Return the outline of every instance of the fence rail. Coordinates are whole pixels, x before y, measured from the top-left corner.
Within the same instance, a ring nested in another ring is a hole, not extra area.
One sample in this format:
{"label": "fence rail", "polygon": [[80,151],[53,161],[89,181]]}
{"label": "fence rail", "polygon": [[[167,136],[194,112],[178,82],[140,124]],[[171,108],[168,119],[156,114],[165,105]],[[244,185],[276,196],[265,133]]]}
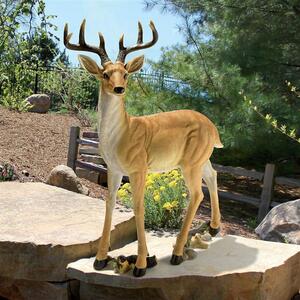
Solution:
{"label": "fence rail", "polygon": [[[167,88],[175,91],[179,91],[184,88],[188,88],[189,86],[188,84],[182,81],[175,78],[170,75],[163,72],[151,71],[150,72],[140,71],[140,72],[133,74],[132,78],[137,80],[140,79],[147,84],[150,84],[155,86],[159,89]],[[85,72],[83,69],[75,67],[72,68],[62,69],[54,67],[49,67],[45,68],[41,67],[37,69],[28,69],[35,75],[34,77],[33,88],[35,93],[40,92],[44,92],[39,88],[44,85],[42,83],[45,77],[45,74],[53,72],[56,73],[63,74],[71,70],[75,70]]]}

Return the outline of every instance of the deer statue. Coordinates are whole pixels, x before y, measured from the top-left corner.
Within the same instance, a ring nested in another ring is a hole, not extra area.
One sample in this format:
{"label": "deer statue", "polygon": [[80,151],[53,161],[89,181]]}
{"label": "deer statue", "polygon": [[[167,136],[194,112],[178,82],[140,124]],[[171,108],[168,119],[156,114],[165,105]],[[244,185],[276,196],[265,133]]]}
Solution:
{"label": "deer statue", "polygon": [[125,63],[126,55],[132,52],[153,46],[158,41],[158,34],[153,22],[151,21],[152,38],[151,42],[143,43],[143,28],[139,21],[138,26],[138,33],[137,44],[131,47],[124,47],[123,34],[119,41],[119,53],[115,63],[110,60],[105,49],[105,43],[103,35],[99,33],[100,42],[98,47],[87,44],[85,40],[85,20],[82,21],[79,34],[79,44],[70,43],[72,33],[68,33],[68,23],[64,29],[64,44],[68,49],[73,50],[92,52],[98,54],[101,60],[101,67],[89,57],[79,54],[79,60],[83,68],[96,77],[101,83],[98,106],[99,120],[98,126],[100,145],[100,153],[108,166],[108,194],[103,231],[93,268],[100,270],[106,266],[108,261],[107,253],[109,249],[112,214],[116,199],[116,195],[122,179],[123,175],[128,175],[132,190],[138,242],[138,253],[133,275],[138,278],[146,273],[148,251],[146,241],[144,226],[144,193],[145,179],[148,172],[159,172],[168,171],[180,167],[190,196],[190,200],[180,233],[177,237],[170,262],[173,266],[183,262],[183,252],[193,218],[199,205],[203,199],[202,187],[202,177],[206,183],[209,189],[211,205],[211,220],[209,224],[212,233],[217,233],[220,226],[220,218],[219,203],[217,191],[217,173],[212,167],[209,159],[214,149],[223,147],[217,130],[213,123],[205,116],[198,112],[190,110],[179,110],[138,117],[130,116],[125,109],[125,93],[129,75],[140,70],[144,62],[144,56],[139,56]]}

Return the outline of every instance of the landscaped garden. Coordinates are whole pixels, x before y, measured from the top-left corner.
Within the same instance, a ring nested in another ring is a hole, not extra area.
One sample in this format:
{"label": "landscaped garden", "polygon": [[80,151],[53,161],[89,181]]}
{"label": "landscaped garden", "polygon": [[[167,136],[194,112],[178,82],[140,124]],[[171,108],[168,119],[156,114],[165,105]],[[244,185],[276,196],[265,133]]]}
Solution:
{"label": "landscaped garden", "polygon": [[[175,18],[182,39],[163,47],[156,59],[146,60],[143,69],[129,77],[126,92],[126,111],[134,117],[185,109],[197,111],[207,116],[217,126],[224,149],[215,149],[210,159],[218,173],[218,183],[221,218],[221,228],[219,236],[225,237],[230,234],[257,240],[263,239],[261,231],[256,230],[266,213],[283,205],[287,205],[286,211],[271,215],[273,220],[282,213],[288,229],[273,229],[277,233],[264,239],[293,244],[300,244],[297,216],[290,208],[300,197],[300,75],[300,41],[298,33],[300,29],[300,6],[294,1],[269,1],[265,3],[255,0],[249,0],[239,3],[230,0],[210,1],[144,0],[143,7],[149,12],[161,12]],[[62,29],[56,24],[56,17],[47,12],[48,1],[40,0],[0,1],[0,192],[2,183],[46,183],[54,167],[67,164],[70,152],[70,127],[79,126],[82,132],[99,132],[99,117],[97,109],[99,98],[99,81],[74,62],[62,42]],[[185,184],[181,168],[161,173],[148,173],[145,182],[145,228],[158,234],[166,232],[172,234],[181,228],[191,195]],[[109,196],[107,181],[100,180],[98,172],[93,178],[81,175],[78,181],[88,189],[89,197],[103,201]],[[117,193],[117,210],[129,215],[134,211],[133,188],[125,177]],[[198,208],[191,229],[208,230],[208,225],[211,220],[211,204],[206,184],[204,187],[204,200]],[[81,135],[77,141],[80,145],[75,155],[79,159],[101,159],[94,151],[86,157]],[[102,144],[99,137],[86,142]],[[77,43],[77,37],[72,37],[72,42]],[[61,276],[58,281],[66,280]]]}

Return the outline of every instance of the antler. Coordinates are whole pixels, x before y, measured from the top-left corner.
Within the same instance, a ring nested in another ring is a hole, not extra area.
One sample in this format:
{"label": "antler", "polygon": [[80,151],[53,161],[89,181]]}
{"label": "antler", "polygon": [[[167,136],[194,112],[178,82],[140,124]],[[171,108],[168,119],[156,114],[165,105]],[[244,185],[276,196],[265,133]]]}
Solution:
{"label": "antler", "polygon": [[149,25],[152,31],[152,39],[150,42],[143,44],[143,30],[142,26],[140,22],[138,22],[138,35],[137,44],[131,47],[124,47],[124,35],[122,35],[119,41],[119,53],[117,59],[117,61],[123,62],[124,64],[126,56],[126,55],[134,51],[135,51],[151,47],[152,46],[157,42],[158,38],[158,34],[154,24],[151,20]]}
{"label": "antler", "polygon": [[84,19],[80,27],[79,36],[79,44],[72,44],[71,45],[70,40],[72,36],[72,33],[68,33],[68,25],[66,22],[64,29],[64,43],[65,47],[71,50],[74,50],[92,52],[98,54],[101,60],[102,67],[106,63],[111,61],[108,56],[105,49],[105,43],[103,35],[99,32],[99,36],[100,42],[99,47],[92,46],[87,44],[85,41],[85,26],[86,20]]}

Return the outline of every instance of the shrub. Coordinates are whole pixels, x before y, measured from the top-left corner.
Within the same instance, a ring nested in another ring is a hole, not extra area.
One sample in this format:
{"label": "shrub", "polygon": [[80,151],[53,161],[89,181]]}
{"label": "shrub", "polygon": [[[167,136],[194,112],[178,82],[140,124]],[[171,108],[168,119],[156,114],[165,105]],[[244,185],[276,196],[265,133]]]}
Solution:
{"label": "shrub", "polygon": [[[187,190],[181,174],[178,170],[174,170],[168,173],[164,173],[160,174],[156,173],[148,174],[146,179],[145,190],[145,227],[150,229],[167,228],[180,228],[182,221],[182,216],[183,210],[186,206]],[[118,191],[118,195],[121,201],[125,206],[133,208],[133,203],[131,191],[131,187],[129,183],[124,183]]]}
{"label": "shrub", "polygon": [[32,90],[30,87],[30,82],[32,79],[32,75],[21,63],[15,66],[13,75],[7,76],[3,74],[0,78],[1,82],[0,98],[0,104],[9,109],[15,110],[21,112],[25,112],[33,106],[25,99],[32,94]]}
{"label": "shrub", "polygon": [[33,106],[25,99],[23,99],[12,94],[10,95],[5,95],[2,99],[0,103],[0,104],[9,109],[18,111],[19,112],[26,112]]}
{"label": "shrub", "polygon": [[14,179],[15,175],[14,167],[11,165],[7,163],[2,166],[1,164],[0,167],[0,181],[10,181]]}

